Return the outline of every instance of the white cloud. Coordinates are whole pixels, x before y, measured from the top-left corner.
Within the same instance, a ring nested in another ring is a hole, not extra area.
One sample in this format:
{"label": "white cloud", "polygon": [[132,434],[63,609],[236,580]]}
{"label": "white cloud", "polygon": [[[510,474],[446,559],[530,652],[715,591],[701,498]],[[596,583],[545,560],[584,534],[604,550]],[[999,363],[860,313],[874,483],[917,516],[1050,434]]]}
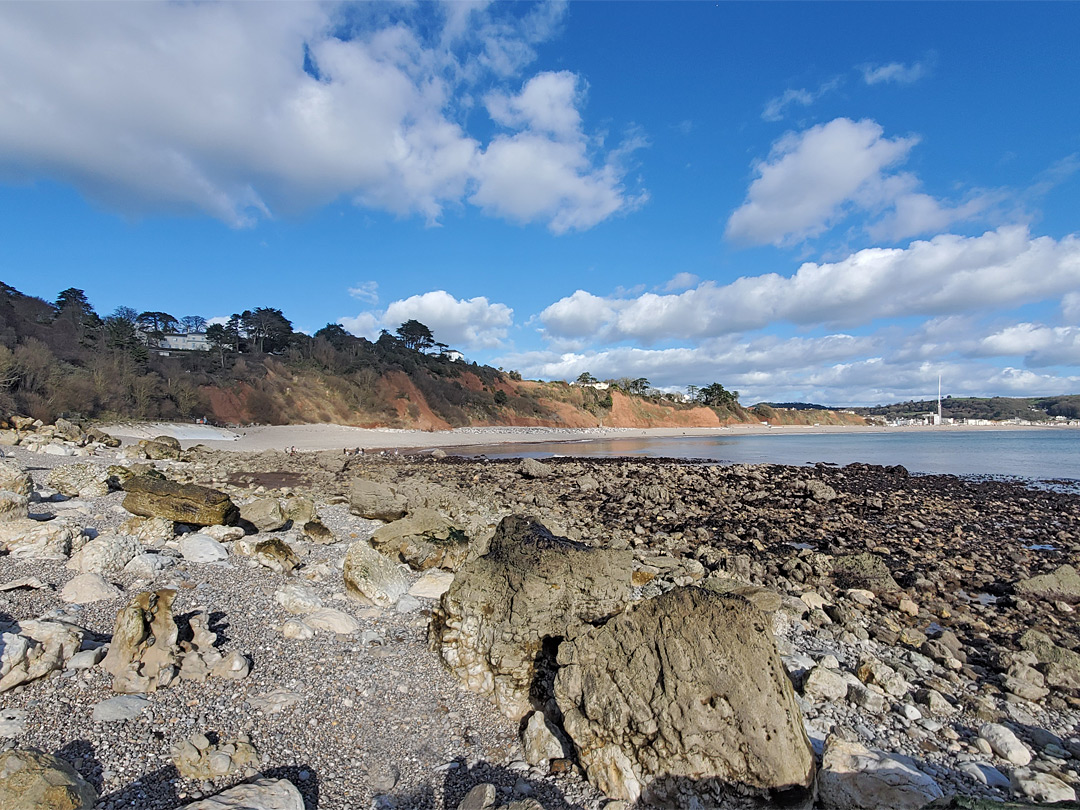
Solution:
{"label": "white cloud", "polygon": [[668,281],[663,287],[664,291],[671,292],[684,290],[695,286],[700,280],[698,276],[692,273],[686,272],[679,272]]}
{"label": "white cloud", "polygon": [[892,202],[892,209],[877,222],[866,228],[870,236],[875,239],[894,241],[917,234],[939,232],[957,222],[970,221],[979,217],[1002,199],[1000,194],[992,192],[977,193],[959,205],[951,206],[927,194],[915,192],[900,194]]}
{"label": "white cloud", "polygon": [[[202,211],[235,226],[251,225],[261,217],[288,214],[344,197],[366,206],[436,222],[448,206],[461,206],[477,190],[477,204],[495,215],[544,223],[557,232],[589,227],[636,202],[625,190],[618,152],[585,147],[552,149],[527,139],[515,159],[498,159],[516,134],[502,134],[487,146],[460,126],[476,83],[516,79],[535,56],[535,46],[554,33],[563,15],[563,4],[542,4],[527,11],[513,5],[396,6],[387,16],[371,7],[305,3],[149,3],[141,4],[71,4],[60,14],[49,4],[0,4],[0,179],[22,181],[47,178],[72,184],[91,197],[123,212]],[[581,81],[572,73],[535,76],[518,96],[505,96],[501,121],[528,138],[563,138],[572,129],[585,141],[580,118]],[[521,197],[533,192],[543,203],[523,209]],[[317,78],[304,71],[305,53],[317,68]],[[510,184],[499,173],[512,172]]]}
{"label": "white cloud", "polygon": [[862,207],[876,206],[895,193],[897,178],[884,175],[886,169],[904,160],[918,139],[914,137],[890,139],[883,137],[883,129],[874,121],[839,118],[798,133],[788,133],[773,145],[769,158],[756,166],[758,177],[751,183],[745,203],[733,213],[727,222],[726,235],[737,241],[752,244],[782,244],[796,242],[822,233],[844,213],[844,208],[858,199]]}
{"label": "white cloud", "polygon": [[1061,305],[1062,315],[1067,319],[1073,321],[1080,321],[1080,291],[1075,291],[1067,294],[1063,297]]}
{"label": "white cloud", "polygon": [[834,78],[824,83],[815,91],[810,91],[803,88],[797,89],[790,88],[780,95],[769,100],[766,104],[761,116],[763,120],[773,122],[782,120],[786,114],[789,107],[796,104],[805,107],[810,106],[818,99],[840,86],[840,78]]}
{"label": "white cloud", "polygon": [[1080,237],[1070,236],[1058,241],[1048,237],[1032,237],[1024,227],[1009,225],[973,238],[946,234],[927,241],[917,241],[902,249],[869,248],[832,263],[804,263],[792,277],[769,274],[742,278],[723,286],[708,281],[679,294],[646,293],[634,298],[601,297],[581,290],[550,305],[538,315],[547,337],[555,340],[589,338],[594,341],[638,340],[647,343],[678,339],[700,339],[756,329],[784,321],[802,325],[827,324],[846,326],[871,323],[878,319],[911,316],[932,316],[1017,306],[1080,291]]}
{"label": "white cloud", "polygon": [[366,303],[373,304],[377,303],[378,299],[378,283],[374,281],[359,282],[355,287],[347,289],[350,296]]}
{"label": "white cloud", "polygon": [[368,311],[353,317],[342,317],[337,321],[354,334],[370,338],[376,336],[384,328],[392,332],[405,321],[415,319],[429,327],[437,341],[462,349],[490,348],[500,346],[513,323],[513,310],[504,304],[491,302],[485,297],[457,299],[446,291],[438,290],[395,301],[382,312]]}
{"label": "white cloud", "polygon": [[897,62],[878,65],[867,64],[860,67],[864,82],[869,85],[884,83],[911,84],[928,75],[930,71],[930,63],[925,60],[908,65]]}
{"label": "white cloud", "polygon": [[1036,368],[1058,365],[1080,367],[1080,327],[1053,327],[1032,323],[1020,323],[1005,328],[982,339],[973,354],[981,356],[998,357],[1023,356],[1026,365]]}

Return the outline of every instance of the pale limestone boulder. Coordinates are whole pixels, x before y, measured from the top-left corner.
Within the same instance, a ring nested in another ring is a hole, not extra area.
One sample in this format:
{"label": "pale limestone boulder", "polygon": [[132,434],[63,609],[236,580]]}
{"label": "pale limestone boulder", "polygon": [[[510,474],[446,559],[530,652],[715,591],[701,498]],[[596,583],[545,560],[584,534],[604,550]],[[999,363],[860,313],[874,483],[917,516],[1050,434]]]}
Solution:
{"label": "pale limestone boulder", "polygon": [[320,607],[305,615],[303,620],[308,626],[317,631],[331,632],[340,635],[351,635],[360,631],[360,624],[356,619],[343,611],[332,608]]}
{"label": "pale limestone boulder", "polygon": [[175,534],[173,521],[162,518],[150,518],[139,516],[133,516],[120,525],[119,533],[133,537],[146,544],[166,542],[172,540]]}
{"label": "pale limestone boulder", "polygon": [[919,810],[934,801],[943,797],[943,791],[932,778],[918,769],[909,757],[872,750],[861,744],[830,735],[826,740],[822,766],[818,779],[819,800],[824,810]]}
{"label": "pale limestone boulder", "polygon": [[508,718],[519,720],[531,709],[529,694],[536,672],[537,658],[558,639],[572,638],[622,611],[630,601],[633,560],[630,552],[595,549],[555,535],[535,519],[509,515],[498,525],[486,555],[468,562],[460,569],[433,614],[430,640],[452,672],[471,690],[489,697]]}
{"label": "pale limestone boulder", "polygon": [[204,799],[186,805],[180,810],[304,810],[305,806],[302,794],[292,783],[285,779],[258,778],[252,782],[233,786],[212,797]]}
{"label": "pale limestone boulder", "polygon": [[346,555],[343,566],[343,577],[348,593],[376,607],[392,607],[408,589],[408,581],[396,564],[383,555],[374,550],[366,541],[361,540],[351,545]]}
{"label": "pale limestone boulder", "polygon": [[366,479],[357,479],[353,484],[350,491],[350,512],[355,515],[372,520],[393,521],[403,517],[408,511],[408,503],[406,497],[388,485]]}
{"label": "pale limestone boulder", "polygon": [[10,491],[20,495],[29,496],[33,493],[33,481],[29,472],[23,470],[15,461],[0,461],[0,490]]}
{"label": "pale limestone boulder", "polygon": [[107,469],[100,465],[85,463],[78,463],[59,466],[50,471],[46,479],[48,486],[68,497],[80,497],[85,498],[102,497],[108,494],[110,490],[109,481],[110,475]]}
{"label": "pale limestone boulder", "polygon": [[113,690],[119,693],[134,693],[151,692],[172,682],[179,671],[178,629],[172,616],[171,606],[176,594],[175,590],[163,589],[156,592],[143,592],[137,595],[127,607],[118,612],[109,652],[102,663],[103,668],[113,676]]}
{"label": "pale limestone boulder", "polygon": [[125,566],[124,571],[144,580],[152,580],[160,573],[167,570],[176,564],[176,560],[172,557],[161,554],[151,553],[144,553],[136,556]]}
{"label": "pale limestone boulder", "polygon": [[559,646],[554,691],[566,732],[591,783],[611,798],[667,806],[689,789],[705,806],[718,806],[731,793],[767,796],[775,790],[809,798],[814,783],[815,763],[792,686],[777,651],[766,616],[744,599],[722,596],[694,587],[680,587],[644,603]]}
{"label": "pale limestone boulder", "polygon": [[13,558],[64,561],[73,553],[78,551],[89,540],[80,527],[65,518],[58,518],[53,520],[41,522],[29,519],[17,519],[0,523],[0,547],[8,552]]}
{"label": "pale limestone boulder", "polygon": [[219,562],[227,559],[229,555],[228,549],[208,535],[200,532],[184,535],[178,543],[178,548],[184,559],[190,562],[203,563]]}
{"label": "pale limestone boulder", "polygon": [[270,532],[279,530],[285,527],[288,521],[282,510],[279,502],[274,498],[260,498],[240,506],[240,518],[251,524],[260,532]]}
{"label": "pale limestone boulder", "polygon": [[1011,775],[1010,784],[1013,794],[1038,803],[1075,802],[1077,798],[1076,790],[1056,776],[1026,768],[1016,768]]}
{"label": "pale limestone boulder", "polygon": [[1027,766],[1032,760],[1032,754],[1019,738],[1009,729],[1003,725],[995,723],[986,723],[979,728],[979,735],[982,739],[986,740],[994,754],[1017,766]]}
{"label": "pale limestone boulder", "polygon": [[258,764],[258,753],[245,735],[229,741],[223,741],[217,745],[212,744],[204,734],[197,733],[186,739],[172,746],[170,757],[180,774],[187,779],[214,779],[228,776],[249,768],[253,769]]}
{"label": "pale limestone boulder", "polygon": [[288,584],[274,593],[274,601],[283,607],[289,613],[303,616],[323,606],[323,600],[312,588],[299,584]]}
{"label": "pale limestone boulder", "polygon": [[62,670],[79,650],[86,631],[80,627],[60,620],[43,619],[39,620],[27,620],[14,624],[9,632],[3,633],[0,645],[0,693],[26,682],[41,678],[55,670]]}
{"label": "pale limestone boulder", "polygon": [[121,590],[106,580],[99,573],[84,573],[75,577],[65,584],[60,593],[61,599],[68,603],[87,604],[99,601],[106,601],[121,597]]}
{"label": "pale limestone boulder", "polygon": [[372,536],[371,545],[378,551],[408,564],[415,570],[438,568],[455,571],[467,560],[470,548],[469,538],[464,531],[439,512],[426,508],[415,508],[405,517],[378,528]]}
{"label": "pale limestone boulder", "polygon": [[141,544],[133,538],[121,535],[100,535],[89,541],[73,555],[66,567],[83,573],[107,574],[122,571],[129,562],[143,550]]}
{"label": "pale limestone boulder", "polygon": [[522,744],[525,754],[525,759],[529,764],[542,767],[547,764],[550,760],[564,758],[566,754],[561,743],[548,725],[542,711],[535,711],[529,716],[522,734]]}
{"label": "pale limestone boulder", "polygon": [[24,520],[28,518],[28,500],[27,496],[13,492],[0,490],[0,523],[4,523],[19,520]]}
{"label": "pale limestone boulder", "polygon": [[58,757],[33,749],[11,749],[0,754],[0,806],[6,810],[91,810],[99,797],[93,787],[80,776],[70,764]]}

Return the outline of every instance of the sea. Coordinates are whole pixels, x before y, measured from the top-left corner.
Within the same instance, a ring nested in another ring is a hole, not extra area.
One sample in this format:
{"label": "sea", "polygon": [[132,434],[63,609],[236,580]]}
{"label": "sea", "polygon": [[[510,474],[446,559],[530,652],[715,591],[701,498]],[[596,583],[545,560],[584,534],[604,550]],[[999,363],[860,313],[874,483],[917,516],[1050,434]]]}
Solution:
{"label": "sea", "polygon": [[970,477],[1015,478],[1080,486],[1080,430],[1061,428],[1017,430],[938,430],[800,434],[782,431],[770,434],[669,437],[622,436],[593,440],[528,444],[509,444],[471,448],[469,455],[493,458],[610,457],[639,457],[699,459],[728,464],[770,463],[792,465],[868,463],[882,465],[902,465],[914,474],[950,474]]}

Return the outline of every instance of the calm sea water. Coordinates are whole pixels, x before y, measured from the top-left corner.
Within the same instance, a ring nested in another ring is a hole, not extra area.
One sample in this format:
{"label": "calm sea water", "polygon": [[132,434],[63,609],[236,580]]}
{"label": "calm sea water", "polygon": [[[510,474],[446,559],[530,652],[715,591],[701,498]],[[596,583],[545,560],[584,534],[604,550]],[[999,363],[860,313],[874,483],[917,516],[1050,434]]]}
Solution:
{"label": "calm sea water", "polygon": [[913,473],[1016,477],[1036,480],[1061,479],[1080,481],[1080,430],[1058,429],[1003,431],[897,431],[798,435],[787,433],[739,436],[647,438],[622,437],[593,441],[541,444],[513,444],[478,448],[471,454],[491,457],[634,456],[708,459],[724,463],[772,463],[798,465],[826,462],[841,465],[858,462],[886,465],[901,464]]}

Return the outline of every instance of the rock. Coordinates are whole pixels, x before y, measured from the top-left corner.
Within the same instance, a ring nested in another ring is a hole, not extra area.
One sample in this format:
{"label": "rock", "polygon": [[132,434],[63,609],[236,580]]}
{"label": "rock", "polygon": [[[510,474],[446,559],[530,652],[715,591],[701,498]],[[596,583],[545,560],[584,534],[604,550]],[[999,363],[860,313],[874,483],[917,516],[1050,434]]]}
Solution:
{"label": "rock", "polygon": [[283,623],[281,630],[283,637],[294,640],[307,640],[313,638],[315,634],[315,630],[301,620],[291,619]]}
{"label": "rock", "polygon": [[102,574],[122,571],[133,558],[142,551],[141,545],[134,539],[126,536],[105,534],[100,535],[89,541],[71,557],[67,567],[80,572]]}
{"label": "rock", "polygon": [[1032,761],[1031,753],[1027,748],[1011,730],[1004,726],[996,723],[986,723],[979,728],[979,736],[986,740],[994,754],[1017,766],[1026,766]]}
{"label": "rock", "polygon": [[0,709],[0,738],[14,738],[24,733],[26,725],[26,712],[20,709],[9,708],[5,709]]}
{"label": "rock", "polygon": [[102,663],[103,668],[113,676],[113,690],[120,693],[154,692],[160,686],[167,686],[178,673],[179,651],[177,646],[178,630],[172,616],[171,608],[176,591],[163,589],[156,592],[142,592],[126,607],[118,613],[109,652]]}
{"label": "rock", "polygon": [[285,516],[277,499],[273,498],[261,498],[240,506],[240,518],[254,526],[260,532],[270,532],[279,530],[287,526],[289,522]]}
{"label": "rock", "polygon": [[487,810],[495,804],[497,796],[497,791],[495,785],[488,783],[482,783],[473,787],[458,806],[457,810]]}
{"label": "rock", "polygon": [[251,665],[251,660],[245,655],[237,650],[233,650],[223,657],[211,667],[210,674],[215,677],[232,680],[242,680],[250,675]]}
{"label": "rock", "polygon": [[273,537],[257,543],[252,557],[262,565],[280,574],[290,574],[299,564],[299,558],[290,546],[283,540],[277,537]]}
{"label": "rock", "polygon": [[178,544],[179,549],[184,559],[190,562],[207,563],[222,561],[228,558],[229,552],[223,545],[208,535],[201,533],[192,533],[182,537]]}
{"label": "rock", "polygon": [[427,599],[439,599],[450,587],[454,579],[454,574],[448,571],[436,570],[428,570],[419,580],[410,587],[408,593],[415,597]]}
{"label": "rock", "polygon": [[245,538],[246,534],[243,528],[237,526],[217,525],[202,527],[199,533],[209,536],[220,543],[229,542],[233,542]]}
{"label": "rock", "polygon": [[1061,779],[1051,774],[1041,772],[1026,768],[1018,768],[1013,771],[1010,782],[1013,793],[1035,802],[1042,803],[1075,802],[1077,798],[1076,791]]}
{"label": "rock", "polygon": [[145,439],[138,442],[138,447],[144,452],[146,457],[152,460],[161,460],[178,459],[180,455],[180,448],[168,442],[160,441],[159,439],[171,437],[160,437],[152,440]]}
{"label": "rock", "polygon": [[258,753],[245,736],[215,745],[210,743],[206,735],[197,733],[186,739],[172,746],[170,758],[182,777],[189,779],[216,779],[240,772],[247,768],[254,768],[258,763]]}
{"label": "rock", "polygon": [[248,783],[233,786],[212,797],[200,800],[183,806],[180,810],[304,810],[305,806],[302,794],[292,783],[285,779],[260,778]]}
{"label": "rock", "polygon": [[323,600],[312,588],[298,584],[288,584],[274,593],[274,600],[290,613],[298,615],[305,615],[323,606]]}
{"label": "rock", "polygon": [[42,619],[22,621],[9,626],[9,630],[0,635],[0,693],[19,685],[43,677],[56,670],[62,670],[79,650],[85,634],[83,629],[63,621]]}
{"label": "rock", "polygon": [[27,496],[7,491],[0,491],[0,522],[10,522],[20,520],[26,520],[28,517],[28,500]]}
{"label": "rock", "polygon": [[85,442],[85,434],[81,427],[74,423],[64,418],[57,418],[53,424],[54,435],[66,441],[77,443]]}
{"label": "rock", "polygon": [[833,500],[838,496],[834,489],[818,479],[808,479],[805,484],[807,496],[813,500],[822,503],[827,503]]}
{"label": "rock", "polygon": [[355,515],[372,520],[393,521],[404,517],[408,510],[408,506],[406,498],[388,485],[366,479],[356,479],[350,491],[350,512]]}
{"label": "rock", "polygon": [[0,806],[6,810],[92,810],[98,797],[93,787],[80,776],[70,764],[59,758],[34,749],[11,749],[0,754]]}
{"label": "rock", "polygon": [[808,698],[820,702],[832,702],[841,700],[847,697],[849,690],[849,684],[840,672],[819,665],[809,672],[803,685],[803,694]]}
{"label": "rock", "polygon": [[969,762],[961,765],[958,770],[972,778],[975,782],[997,789],[1010,790],[1010,780],[998,770],[988,763],[980,762]]}
{"label": "rock", "polygon": [[1020,647],[1033,654],[1040,665],[1056,665],[1059,672],[1075,672],[1080,678],[1080,654],[1072,650],[1056,645],[1050,637],[1043,633],[1036,630],[1028,630],[1020,636]]}
{"label": "rock", "polygon": [[520,462],[519,469],[522,476],[527,479],[538,479],[545,478],[551,475],[553,471],[551,467],[533,458],[525,458]]}
{"label": "rock", "polygon": [[120,589],[110,583],[97,573],[85,573],[75,577],[65,584],[60,593],[61,598],[68,603],[86,604],[118,598],[122,593]]}
{"label": "rock", "polygon": [[845,740],[835,735],[831,735],[826,739],[822,767],[818,780],[819,799],[825,810],[917,810],[944,796],[943,792],[933,779],[918,769],[909,757],[870,750],[860,743]]}
{"label": "rock", "polygon": [[854,705],[874,714],[882,714],[887,708],[884,694],[880,687],[867,685],[861,683],[850,683],[846,699]]}
{"label": "rock", "polygon": [[553,759],[560,759],[566,756],[562,745],[548,725],[542,712],[535,711],[529,716],[522,734],[522,744],[525,754],[525,760],[532,765],[543,765]]}
{"label": "rock", "polygon": [[148,705],[148,700],[145,696],[137,695],[121,695],[100,702],[94,706],[92,718],[94,723],[107,722],[123,722],[133,719],[143,712]]}
{"label": "rock", "polygon": [[88,441],[99,443],[107,447],[112,448],[120,447],[122,441],[95,427],[92,427],[86,430],[86,437]]}
{"label": "rock", "polygon": [[352,544],[347,552],[343,566],[343,577],[348,592],[377,607],[391,607],[408,589],[408,581],[397,565],[373,549],[367,541],[361,540]]}
{"label": "rock", "polygon": [[13,492],[20,495],[29,496],[33,493],[33,482],[30,474],[19,467],[17,463],[5,461],[0,461],[0,490]]}
{"label": "rock", "polygon": [[315,505],[311,498],[298,496],[294,496],[286,499],[282,507],[283,514],[287,520],[291,521],[294,526],[300,526],[313,521],[318,522]]}
{"label": "rock", "polygon": [[301,531],[305,538],[313,543],[327,545],[335,543],[336,539],[330,529],[317,519],[312,519],[301,524]]}
{"label": "rock", "polygon": [[407,563],[416,570],[425,570],[436,567],[452,571],[457,569],[464,563],[469,551],[469,539],[464,532],[440,513],[426,508],[419,508],[411,511],[407,517],[392,522],[375,530],[370,544],[378,551]]}
{"label": "rock", "polygon": [[304,623],[316,631],[321,630],[341,635],[351,635],[357,633],[360,628],[359,622],[351,616],[337,609],[322,607],[314,610],[304,616]]}
{"label": "rock", "polygon": [[131,574],[140,579],[152,580],[160,573],[174,566],[177,561],[173,558],[165,555],[152,553],[138,554],[124,568],[125,573]]}
{"label": "rock", "polygon": [[1080,573],[1071,565],[1062,565],[1052,573],[1036,576],[1016,583],[1014,589],[1017,594],[1027,596],[1033,596],[1050,600],[1060,600],[1069,603],[1080,602]]}
{"label": "rock", "polygon": [[110,490],[108,481],[109,473],[107,469],[99,465],[87,463],[79,463],[59,466],[51,470],[46,480],[48,485],[65,496],[86,498],[106,496]]}
{"label": "rock", "polygon": [[530,709],[529,692],[537,673],[537,657],[552,656],[558,640],[570,638],[622,611],[630,600],[632,561],[631,552],[594,549],[554,535],[535,519],[514,515],[504,518],[495,531],[487,554],[463,565],[433,614],[429,638],[451,671],[471,690],[488,696],[507,717],[520,720]]}
{"label": "rock", "polygon": [[883,662],[873,658],[867,658],[860,663],[856,671],[857,678],[864,683],[877,685],[892,697],[900,698],[906,695],[911,689],[910,684],[898,673]]}
{"label": "rock", "polygon": [[0,547],[6,550],[12,557],[20,559],[53,560],[65,560],[74,552],[79,550],[88,540],[80,527],[62,518],[42,522],[30,519],[17,519],[0,523]]}
{"label": "rock", "polygon": [[201,526],[234,523],[240,514],[228,496],[216,490],[191,484],[181,484],[147,475],[138,475],[123,483],[123,489],[128,493],[123,502],[123,507],[134,514],[146,517],[159,517],[168,520]]}
{"label": "rock", "polygon": [[938,715],[953,714],[958,710],[937,690],[924,688],[916,691],[915,700],[918,704],[925,707],[930,713]]}
{"label": "rock", "polygon": [[138,516],[133,516],[120,525],[119,533],[125,535],[133,537],[143,543],[160,543],[172,540],[175,534],[173,521],[162,518],[149,518]]}
{"label": "rock", "polygon": [[274,715],[279,714],[303,701],[305,697],[302,693],[280,689],[263,695],[247,698],[247,704],[254,710],[261,711],[266,715]]}
{"label": "rock", "polygon": [[838,587],[843,589],[854,588],[869,590],[875,594],[899,591],[899,586],[895,581],[881,557],[870,553],[836,557],[833,561],[832,576]]}
{"label": "rock", "polygon": [[560,645],[554,691],[566,731],[591,782],[609,797],[662,805],[676,800],[680,791],[690,791],[706,805],[718,805],[726,792],[766,794],[770,791],[790,791],[808,796],[814,782],[814,757],[794,695],[764,615],[742,599],[719,596],[694,587],[681,587],[639,604],[604,624]]}

